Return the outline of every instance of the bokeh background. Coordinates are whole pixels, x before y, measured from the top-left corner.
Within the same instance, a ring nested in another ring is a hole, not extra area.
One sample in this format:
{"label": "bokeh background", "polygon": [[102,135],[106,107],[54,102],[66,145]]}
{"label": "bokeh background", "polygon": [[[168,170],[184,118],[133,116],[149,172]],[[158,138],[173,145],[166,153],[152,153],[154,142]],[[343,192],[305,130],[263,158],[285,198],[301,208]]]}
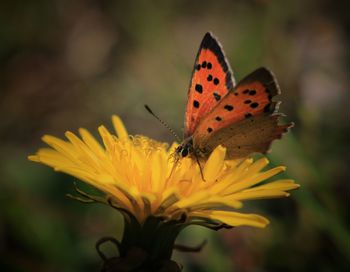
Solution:
{"label": "bokeh background", "polygon": [[101,262],[94,248],[95,243],[100,237],[110,235],[119,237],[122,229],[121,217],[113,209],[100,205],[86,205],[67,199],[64,194],[73,192],[73,178],[28,161],[26,157],[43,145],[39,139],[44,133],[63,137],[65,130],[77,131],[80,126],[95,132],[100,123],[111,127],[110,116],[115,113],[122,117],[131,134],[144,134],[159,140],[173,142],[172,135],[144,111],[143,104],[147,103],[181,135],[186,96],[195,55],[204,32],[212,31],[222,43],[237,80],[262,65],[272,69],[278,78],[282,91],[281,111],[287,115],[285,121],[295,121],[295,128],[281,141],[275,142],[269,157],[273,164],[283,164],[289,167],[285,176],[293,178],[303,186],[289,198],[250,202],[243,210],[258,212],[269,217],[272,223],[264,230],[244,227],[216,232],[194,227],[182,234],[178,241],[188,245],[196,245],[206,238],[210,241],[200,254],[175,253],[173,258],[185,266],[185,271],[350,271],[350,194],[349,163],[350,155],[349,64],[350,22],[348,1],[315,0],[167,1],[144,1],[40,0],[34,1],[1,1],[0,8],[0,213],[0,271],[98,271]]}

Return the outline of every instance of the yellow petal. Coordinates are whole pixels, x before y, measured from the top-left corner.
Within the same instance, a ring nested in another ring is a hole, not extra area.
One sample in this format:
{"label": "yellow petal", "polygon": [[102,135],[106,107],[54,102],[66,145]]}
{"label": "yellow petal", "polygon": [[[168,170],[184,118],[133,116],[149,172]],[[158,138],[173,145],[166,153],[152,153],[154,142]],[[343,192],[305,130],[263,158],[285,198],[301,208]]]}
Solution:
{"label": "yellow petal", "polygon": [[255,174],[259,172],[265,167],[267,166],[269,162],[267,158],[263,157],[265,158],[262,158],[253,163],[248,169],[247,174],[251,175]]}
{"label": "yellow petal", "polygon": [[286,197],[289,196],[289,193],[283,191],[275,190],[261,190],[259,191],[244,192],[236,193],[234,196],[235,199],[240,200],[244,200],[261,199]]}
{"label": "yellow petal", "polygon": [[287,169],[283,166],[279,166],[264,172],[254,175],[251,178],[250,176],[234,184],[227,190],[227,194],[230,194],[235,193],[246,188],[248,188],[257,184]]}
{"label": "yellow petal", "polygon": [[34,162],[40,162],[39,156],[37,155],[31,155],[27,156],[28,160],[30,160]]}
{"label": "yellow petal", "polygon": [[222,147],[224,146],[218,145],[220,146],[216,147],[209,157],[205,165],[203,172],[204,172],[204,176],[206,181],[215,181],[216,178],[222,169],[224,165],[224,161],[226,153],[226,148]]}
{"label": "yellow petal", "polygon": [[60,153],[68,158],[72,160],[75,160],[76,158],[75,150],[72,144],[64,141],[56,137],[48,135],[44,135],[42,138],[42,140]]}
{"label": "yellow petal", "polygon": [[209,197],[208,192],[204,191],[200,191],[195,193],[190,196],[188,196],[185,198],[183,198],[176,203],[176,207],[180,208],[185,208],[195,204],[202,201],[202,200],[207,198]]}
{"label": "yellow petal", "polygon": [[90,150],[94,152],[97,156],[102,157],[105,155],[105,152],[101,145],[96,140],[86,129],[81,128],[80,127],[79,132],[83,140],[90,149]]}
{"label": "yellow petal", "polygon": [[269,224],[269,222],[266,218],[259,215],[253,214],[245,214],[228,211],[205,211],[201,212],[195,212],[191,213],[192,216],[196,216],[200,217],[209,218],[213,220],[217,220],[228,225],[233,226],[243,226],[241,225],[263,228],[267,226],[265,225]]}
{"label": "yellow petal", "polygon": [[112,118],[112,122],[115,130],[118,136],[118,138],[124,140],[129,138],[128,133],[123,123],[119,117],[115,115],[113,115]]}
{"label": "yellow petal", "polygon": [[239,201],[235,199],[231,199],[217,196],[213,196],[200,200],[193,204],[188,209],[192,211],[197,210],[210,209],[227,208],[231,208],[238,209],[242,207],[242,202]]}
{"label": "yellow petal", "polygon": [[277,190],[281,190],[285,191],[292,190],[296,189],[300,187],[300,185],[295,183],[294,180],[288,179],[284,179],[286,180],[279,180],[262,185],[249,189],[245,190],[247,191],[258,190],[264,190],[268,189]]}

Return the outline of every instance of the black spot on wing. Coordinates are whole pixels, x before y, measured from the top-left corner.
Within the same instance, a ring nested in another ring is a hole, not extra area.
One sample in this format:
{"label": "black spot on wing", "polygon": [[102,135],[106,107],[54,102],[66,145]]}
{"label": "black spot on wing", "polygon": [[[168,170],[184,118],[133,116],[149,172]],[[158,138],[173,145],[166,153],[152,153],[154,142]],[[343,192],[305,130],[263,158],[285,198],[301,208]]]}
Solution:
{"label": "black spot on wing", "polygon": [[251,106],[249,107],[254,108],[256,108],[260,105],[256,102],[253,103],[249,105]]}
{"label": "black spot on wing", "polygon": [[216,101],[219,101],[221,99],[221,95],[216,92],[214,92],[213,95]]}
{"label": "black spot on wing", "polygon": [[198,93],[202,93],[203,91],[202,85],[198,84],[195,85],[195,89]]}
{"label": "black spot on wing", "polygon": [[228,111],[231,111],[235,108],[231,105],[225,105],[224,108],[225,109]]}
{"label": "black spot on wing", "polygon": [[200,104],[197,100],[195,100],[193,101],[193,105],[195,108],[199,108]]}

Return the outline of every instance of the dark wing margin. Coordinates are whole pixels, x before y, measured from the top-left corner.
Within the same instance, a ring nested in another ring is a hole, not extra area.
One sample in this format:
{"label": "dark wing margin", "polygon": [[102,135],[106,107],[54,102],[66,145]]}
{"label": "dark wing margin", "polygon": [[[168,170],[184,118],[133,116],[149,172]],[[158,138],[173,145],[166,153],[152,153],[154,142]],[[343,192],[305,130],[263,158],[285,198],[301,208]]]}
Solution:
{"label": "dark wing margin", "polygon": [[[220,44],[217,39],[213,36],[211,32],[207,32],[204,37],[201,43],[200,48],[207,49],[211,50],[216,55],[221,66],[223,70],[226,74],[226,86],[228,90],[232,90],[234,86],[235,83],[233,79],[233,75],[232,70],[223,52],[222,46]],[[197,63],[197,60],[198,56],[197,56],[196,61]],[[199,50],[198,55],[200,51],[201,50]]]}

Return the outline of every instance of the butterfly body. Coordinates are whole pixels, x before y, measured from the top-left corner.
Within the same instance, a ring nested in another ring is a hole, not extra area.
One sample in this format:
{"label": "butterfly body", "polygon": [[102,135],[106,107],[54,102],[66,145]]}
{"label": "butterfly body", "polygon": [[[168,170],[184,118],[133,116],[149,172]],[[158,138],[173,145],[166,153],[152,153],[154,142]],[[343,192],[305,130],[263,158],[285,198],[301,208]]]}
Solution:
{"label": "butterfly body", "polygon": [[200,147],[194,143],[193,138],[192,136],[187,137],[189,138],[184,139],[182,143],[176,148],[175,153],[179,155],[179,156],[183,158],[188,156],[193,157],[200,160],[203,159],[207,158],[210,153],[210,151],[208,151],[206,147]]}
{"label": "butterfly body", "polygon": [[185,116],[185,123],[184,140],[175,151],[180,158],[190,156],[198,159],[206,159],[214,148],[220,144],[227,148],[227,159],[241,158],[254,153],[267,153],[272,141],[281,137],[293,123],[282,125],[278,124],[278,120],[281,114],[277,113],[279,102],[275,102],[271,99],[280,93],[278,85],[272,73],[267,68],[259,68],[247,76],[236,85],[231,69],[218,42],[211,34],[207,32],[202,41],[196,59],[189,90]]}
{"label": "butterfly body", "polygon": [[187,138],[176,148],[175,152],[181,157],[187,157],[189,155],[193,154],[193,140],[192,136],[191,136]]}

